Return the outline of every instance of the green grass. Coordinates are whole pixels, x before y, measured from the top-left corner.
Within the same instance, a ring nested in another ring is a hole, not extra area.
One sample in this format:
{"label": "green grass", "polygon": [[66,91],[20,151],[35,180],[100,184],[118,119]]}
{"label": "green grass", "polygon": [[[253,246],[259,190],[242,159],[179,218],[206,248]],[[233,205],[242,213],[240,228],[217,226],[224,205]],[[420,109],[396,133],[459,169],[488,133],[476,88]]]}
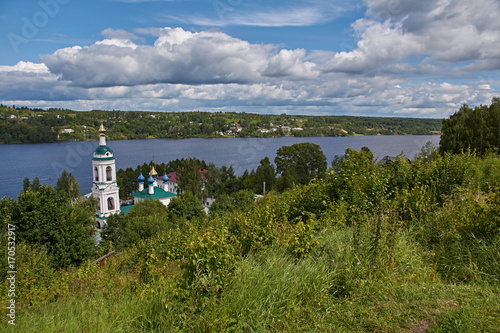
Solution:
{"label": "green grass", "polygon": [[[13,332],[421,332],[500,332],[500,188],[483,192],[476,185],[463,189],[462,184],[473,184],[467,178],[450,181],[442,169],[463,170],[450,162],[449,166],[415,165],[430,185],[418,182],[418,191],[402,191],[382,200],[371,201],[383,182],[371,181],[386,178],[384,172],[360,177],[346,184],[366,184],[365,193],[345,191],[353,196],[328,202],[325,193],[335,195],[338,186],[344,186],[334,174],[329,180],[295,188],[283,195],[271,194],[244,213],[233,213],[201,223],[185,222],[176,229],[167,229],[122,251],[99,268],[89,262],[67,271],[51,269],[45,251],[18,244],[18,286],[23,289],[16,303],[16,327],[9,327],[5,318],[0,324],[0,331]],[[429,190],[441,183],[453,189],[446,195]],[[7,302],[5,283],[0,291],[3,303]],[[496,166],[500,160],[492,158],[486,162]],[[6,318],[6,306],[0,308],[0,316]],[[418,213],[404,215],[402,209]]]}
{"label": "green grass", "polygon": [[[349,227],[326,232],[321,243],[312,257],[298,260],[288,255],[282,247],[274,246],[262,252],[253,254],[240,261],[230,277],[226,288],[220,293],[205,293],[194,288],[182,293],[174,286],[157,281],[156,286],[130,283],[106,293],[101,292],[68,294],[57,301],[19,315],[16,320],[16,328],[11,332],[176,332],[404,332],[421,325],[431,325],[431,332],[498,332],[500,320],[500,287],[486,283],[457,285],[443,282],[432,265],[424,259],[410,232],[398,233],[393,253],[397,260],[380,261],[375,269],[362,258],[363,252],[351,246],[352,233]],[[115,259],[126,262],[125,258]]]}

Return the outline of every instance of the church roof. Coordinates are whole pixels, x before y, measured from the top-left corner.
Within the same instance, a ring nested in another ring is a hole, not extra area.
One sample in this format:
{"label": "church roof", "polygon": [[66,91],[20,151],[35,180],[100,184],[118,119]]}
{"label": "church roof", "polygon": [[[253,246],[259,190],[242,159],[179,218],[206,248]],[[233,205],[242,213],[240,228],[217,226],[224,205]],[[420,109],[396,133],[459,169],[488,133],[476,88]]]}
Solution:
{"label": "church roof", "polygon": [[160,199],[177,196],[177,195],[171,192],[163,190],[163,189],[158,187],[154,187],[154,192],[153,194],[149,194],[149,188],[145,188],[144,190],[135,192],[131,194],[132,196],[140,198],[149,199]]}
{"label": "church roof", "polygon": [[128,205],[130,206],[124,206],[120,207],[120,211],[125,215],[135,206],[131,205]]}
{"label": "church roof", "polygon": [[172,172],[167,175],[169,179],[169,182],[177,183],[178,181],[178,179],[177,172]]}
{"label": "church roof", "polygon": [[95,150],[95,154],[102,155],[104,155],[108,152],[112,154],[113,152],[113,150],[107,146],[105,145],[103,146],[99,145]]}

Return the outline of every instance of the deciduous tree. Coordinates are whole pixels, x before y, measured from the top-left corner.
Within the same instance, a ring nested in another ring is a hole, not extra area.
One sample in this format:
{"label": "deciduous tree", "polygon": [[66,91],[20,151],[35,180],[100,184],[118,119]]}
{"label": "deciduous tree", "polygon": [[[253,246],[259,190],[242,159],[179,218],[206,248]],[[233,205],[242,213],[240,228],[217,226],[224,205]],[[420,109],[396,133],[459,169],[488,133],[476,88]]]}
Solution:
{"label": "deciduous tree", "polygon": [[283,146],[277,150],[277,155],[275,159],[276,168],[277,172],[283,175],[287,170],[291,169],[295,172],[296,180],[301,184],[306,184],[313,178],[321,174],[326,171],[327,165],[326,158],[319,145],[312,143],[298,143],[291,146]]}

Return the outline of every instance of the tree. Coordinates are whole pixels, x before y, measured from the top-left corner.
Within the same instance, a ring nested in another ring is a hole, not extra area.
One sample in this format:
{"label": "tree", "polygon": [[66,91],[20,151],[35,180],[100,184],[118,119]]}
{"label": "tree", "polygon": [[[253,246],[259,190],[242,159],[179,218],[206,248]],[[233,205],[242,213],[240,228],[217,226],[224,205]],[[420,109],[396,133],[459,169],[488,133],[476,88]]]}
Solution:
{"label": "tree", "polygon": [[468,149],[474,150],[481,155],[490,150],[500,149],[500,98],[494,97],[490,106],[481,106],[471,109],[468,105],[464,104],[461,108],[447,119],[444,119],[442,123],[442,131],[440,143],[440,154],[449,153],[458,154]]}
{"label": "tree", "polygon": [[162,203],[157,200],[144,200],[134,205],[127,215],[120,214],[111,216],[107,218],[107,224],[103,229],[101,234],[104,242],[108,241],[112,243],[118,250],[129,247],[133,245],[142,239],[146,239],[151,237],[156,234],[161,230],[174,227],[168,216],[168,210]]}
{"label": "tree", "polygon": [[74,176],[70,173],[68,174],[64,169],[57,181],[56,187],[56,191],[63,194],[68,196],[71,200],[76,200],[79,196],[80,198],[79,185]]}
{"label": "tree", "polygon": [[294,168],[288,168],[274,183],[273,189],[279,192],[283,192],[288,189],[291,188],[297,184],[297,177]]}
{"label": "tree", "polygon": [[29,178],[25,178],[23,181],[23,191],[27,191],[30,187],[30,182]]}
{"label": "tree", "polygon": [[40,181],[38,177],[35,177],[30,187],[33,192],[37,192],[39,190],[40,186]]}
{"label": "tree", "polygon": [[189,157],[188,159],[182,159],[179,163],[175,163],[180,160],[177,160],[169,163],[169,165],[176,165],[175,170],[179,178],[178,186],[181,193],[189,192],[200,199],[206,199],[208,192],[204,185],[205,183],[206,176],[201,170],[206,168],[206,163],[198,159]]}
{"label": "tree", "polygon": [[210,217],[217,217],[229,213],[236,211],[245,211],[249,209],[254,203],[254,192],[246,190],[241,190],[231,195],[223,194],[217,197],[215,201],[210,207],[210,212],[209,210]]}
{"label": "tree", "polygon": [[296,177],[297,182],[300,184],[306,184],[313,178],[325,172],[327,167],[326,158],[319,145],[312,143],[298,143],[291,146],[283,146],[277,150],[277,155],[275,159],[276,169],[278,173],[284,175],[285,171],[292,169]]}
{"label": "tree", "polygon": [[430,162],[435,160],[439,157],[439,153],[438,148],[431,142],[433,141],[428,141],[424,146],[423,145],[419,154],[417,154],[416,158],[425,163]]}
{"label": "tree", "polygon": [[190,192],[184,192],[181,197],[175,197],[170,201],[168,209],[170,218],[183,218],[187,220],[192,220],[190,219],[201,217],[205,215],[202,205],[201,200],[195,196]]}
{"label": "tree", "polygon": [[11,223],[16,224],[16,237],[18,241],[23,241],[29,244],[45,246],[54,268],[66,267],[73,264],[77,265],[94,254],[95,248],[94,230],[95,221],[93,217],[94,212],[84,203],[72,204],[69,198],[50,186],[40,185],[35,193],[31,188],[20,193],[17,201],[12,204]]}
{"label": "tree", "polygon": [[267,190],[271,189],[274,183],[275,179],[275,175],[276,173],[274,167],[271,163],[269,158],[267,156],[259,162],[260,164],[256,171],[255,176],[255,181],[256,185],[257,193],[263,193],[264,188],[263,187],[264,181]]}

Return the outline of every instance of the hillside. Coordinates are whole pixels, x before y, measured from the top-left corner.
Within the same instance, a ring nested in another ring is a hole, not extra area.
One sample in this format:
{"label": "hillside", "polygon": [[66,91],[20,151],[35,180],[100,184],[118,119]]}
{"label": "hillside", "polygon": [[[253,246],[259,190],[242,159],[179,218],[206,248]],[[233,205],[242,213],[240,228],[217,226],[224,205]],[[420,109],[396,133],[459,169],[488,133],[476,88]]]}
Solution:
{"label": "hillside", "polygon": [[[480,157],[467,153],[440,156],[431,150],[423,151],[421,157],[411,162],[401,158],[385,167],[376,163],[369,152],[348,149],[335,167],[306,185],[299,185],[282,193],[272,192],[250,205],[239,205],[236,201],[226,213],[210,217],[202,215],[191,216],[174,214],[154,201],[136,205],[127,216],[117,216],[103,232],[104,241],[98,253],[78,266],[55,268],[46,249],[20,242],[16,246],[16,331],[62,332],[302,332],[422,332],[429,328],[432,332],[495,332],[500,325],[500,190],[500,157],[492,153]],[[47,206],[42,193],[35,195],[28,189],[20,203],[5,199],[0,202],[4,224],[16,224],[14,211],[28,209],[27,200],[39,200],[43,208]],[[92,262],[106,253],[110,248],[118,252],[99,265]],[[6,321],[7,309],[2,306],[2,326],[5,331],[15,331]],[[8,302],[8,285],[4,283],[0,292],[3,304]],[[2,236],[3,248],[7,247],[7,234]],[[0,272],[8,272],[5,261]]]}
{"label": "hillside", "polygon": [[178,138],[236,136],[241,137],[272,137],[288,135],[301,136],[331,136],[412,134],[417,135],[438,134],[441,127],[441,119],[353,117],[343,116],[315,116],[265,115],[245,113],[223,112],[212,113],[202,112],[149,112],[127,111],[76,111],[61,109],[51,109],[47,110],[9,107],[0,104],[0,143],[31,143],[94,140],[101,121],[108,131],[107,135],[110,140],[162,138]]}

